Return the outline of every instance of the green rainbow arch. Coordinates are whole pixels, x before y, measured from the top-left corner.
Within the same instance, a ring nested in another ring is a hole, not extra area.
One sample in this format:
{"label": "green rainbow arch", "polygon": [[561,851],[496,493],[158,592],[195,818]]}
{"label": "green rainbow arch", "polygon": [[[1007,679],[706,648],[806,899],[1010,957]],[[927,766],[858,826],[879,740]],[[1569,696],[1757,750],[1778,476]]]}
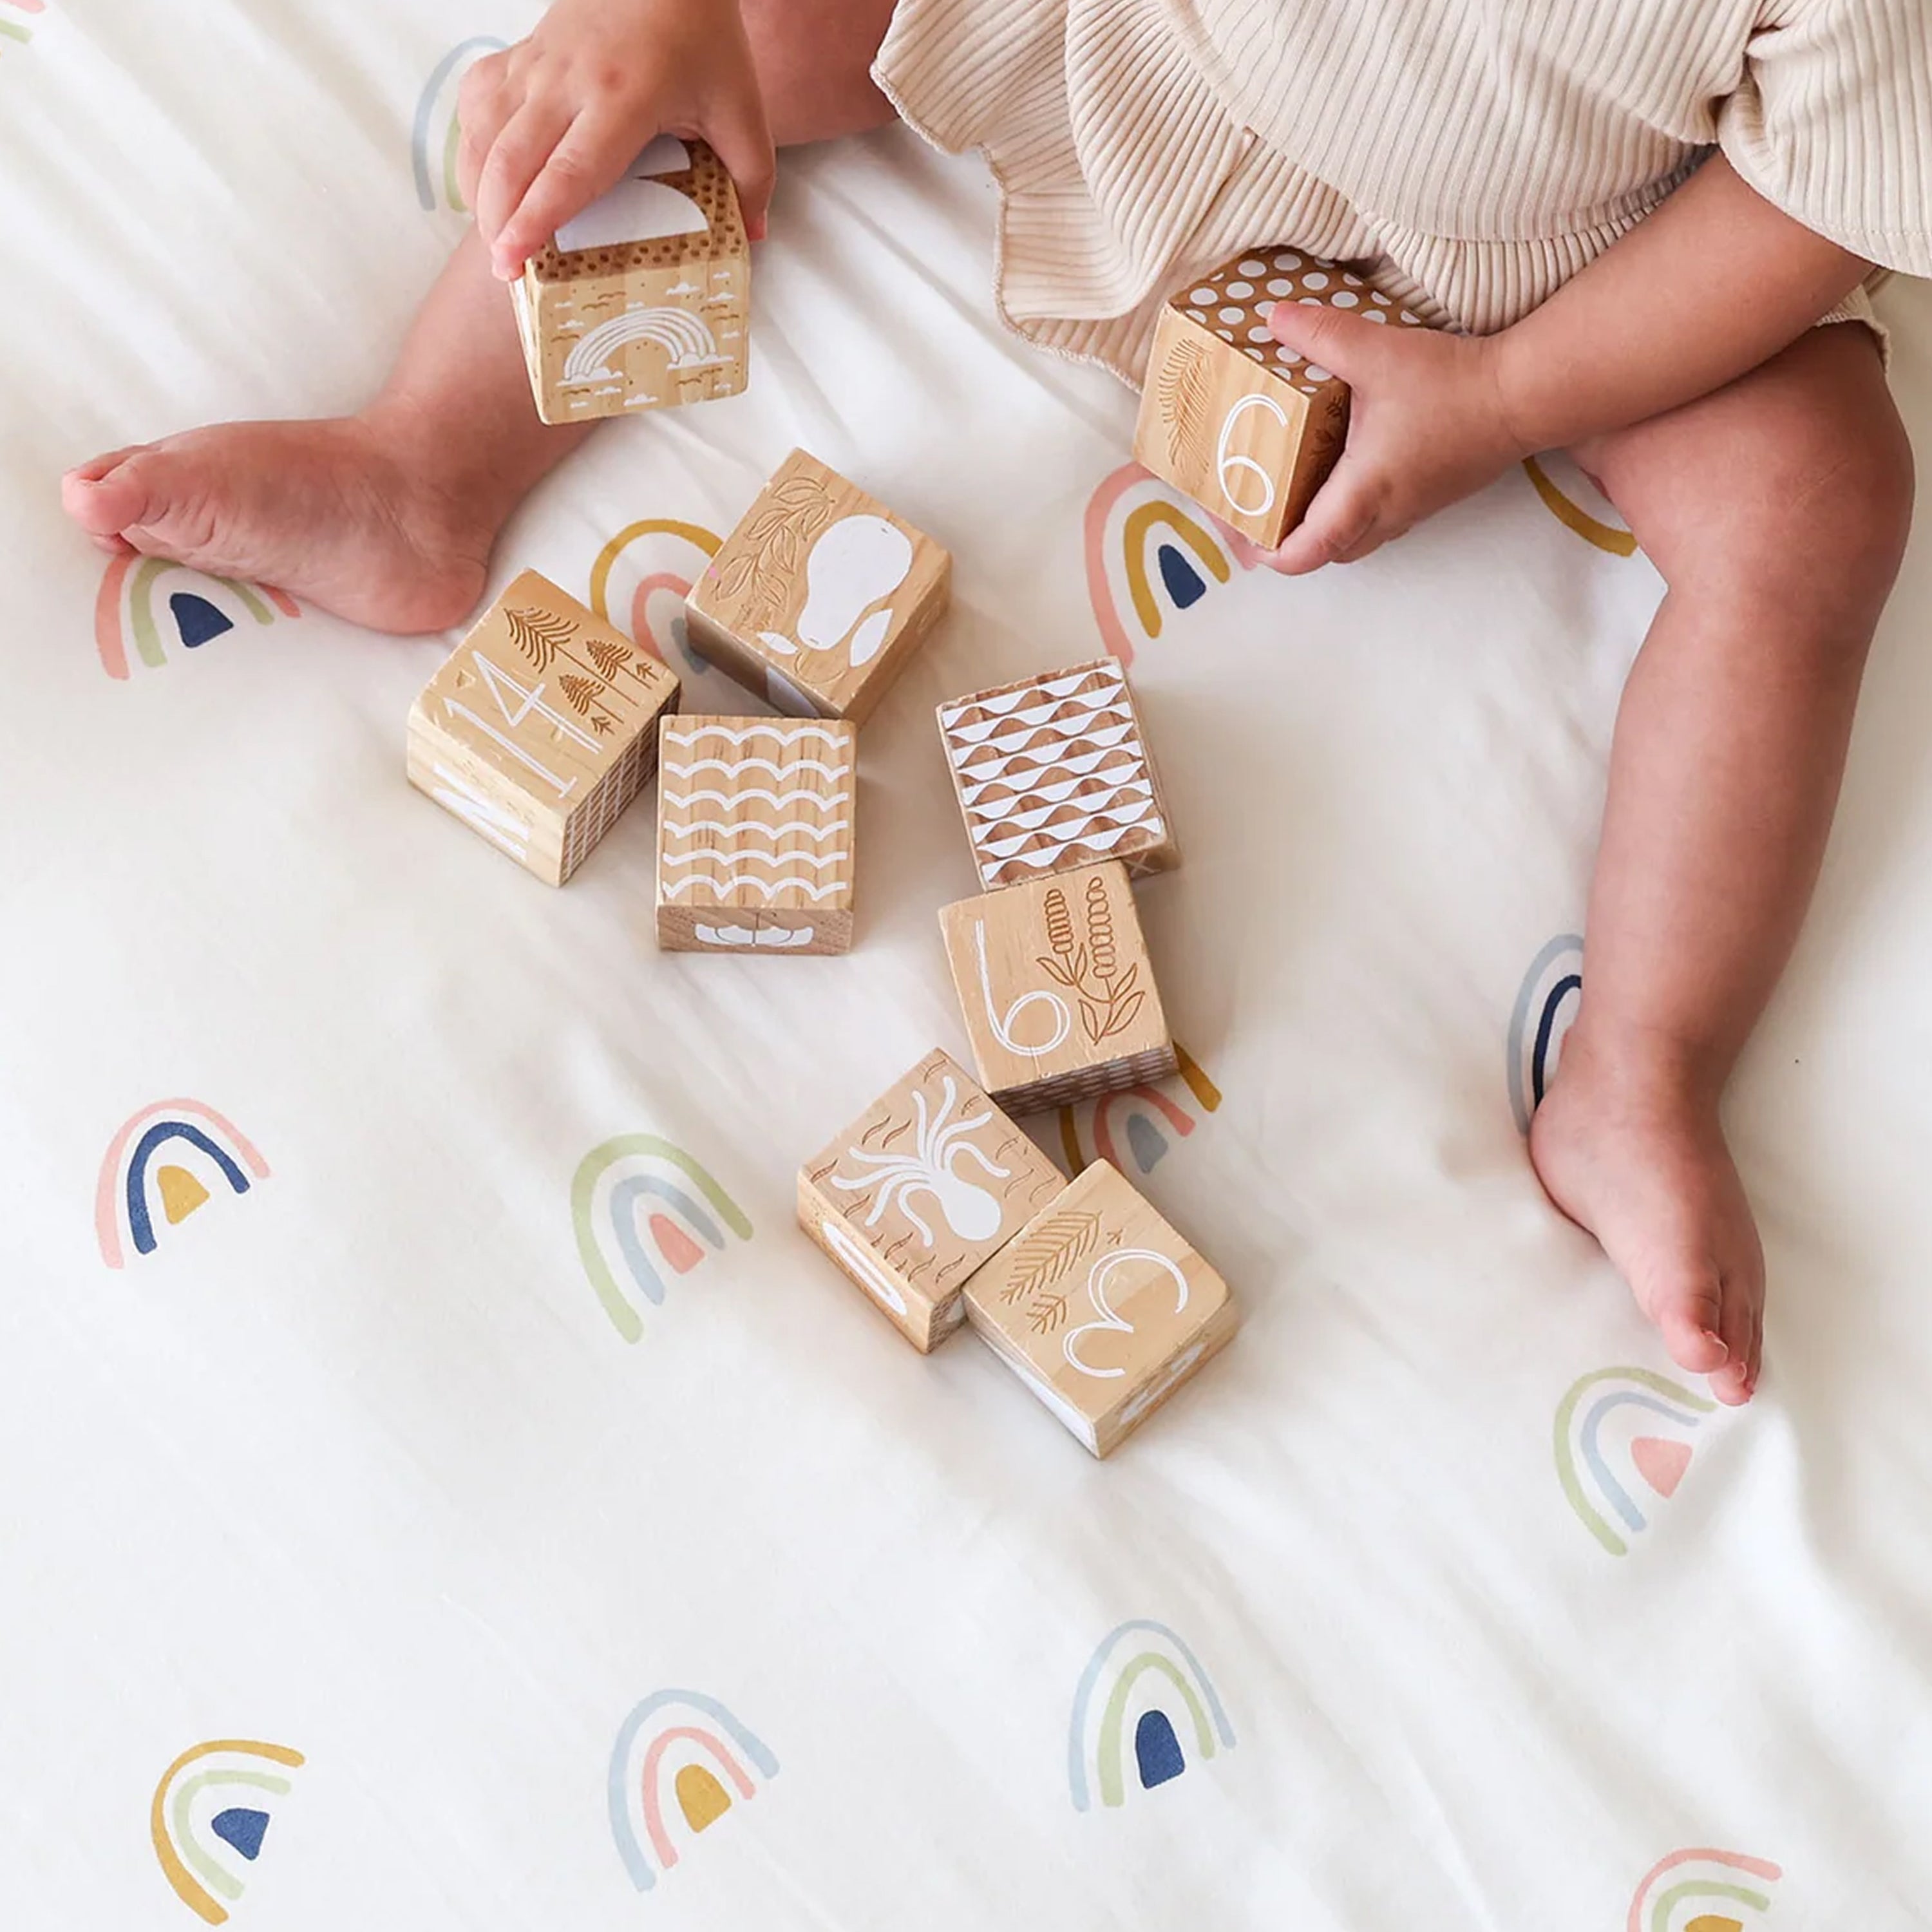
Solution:
{"label": "green rainbow arch", "polygon": [[1167,1678],[1184,1699],[1192,1720],[1201,1755],[1204,1758],[1214,1756],[1216,1744],[1206,1711],[1196,1691],[1171,1660],[1156,1652],[1143,1652],[1122,1670],[1103,1712],[1098,1743],[1100,1792],[1103,1805],[1116,1808],[1124,1803],[1124,1757],[1121,1738],[1127,1702],[1135,1682],[1150,1670]]}
{"label": "green rainbow arch", "polygon": [[1555,1462],[1563,1492],[1575,1513],[1598,1542],[1613,1556],[1628,1554],[1629,1544],[1592,1504],[1583,1488],[1570,1442],[1570,1426],[1582,1400],[1591,1390],[1607,1382],[1632,1382],[1696,1415],[1714,1412],[1716,1402],[1700,1396],[1669,1377],[1636,1366],[1615,1366],[1588,1373],[1573,1384],[1557,1408],[1553,1428]]}

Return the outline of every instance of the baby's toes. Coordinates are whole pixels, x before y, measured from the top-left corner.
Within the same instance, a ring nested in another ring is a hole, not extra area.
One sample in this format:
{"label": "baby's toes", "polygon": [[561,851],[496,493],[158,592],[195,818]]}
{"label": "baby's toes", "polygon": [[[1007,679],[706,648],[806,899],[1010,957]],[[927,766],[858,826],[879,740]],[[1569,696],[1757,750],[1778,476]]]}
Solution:
{"label": "baby's toes", "polygon": [[1724,1300],[1720,1277],[1714,1271],[1687,1272],[1654,1286],[1643,1300],[1675,1363],[1694,1375],[1710,1375],[1724,1367],[1731,1356],[1724,1331]]}
{"label": "baby's toes", "polygon": [[68,473],[62,481],[62,504],[68,514],[91,536],[98,538],[115,536],[142,521],[152,512],[151,493],[143,478],[145,451],[137,449],[97,460]]}

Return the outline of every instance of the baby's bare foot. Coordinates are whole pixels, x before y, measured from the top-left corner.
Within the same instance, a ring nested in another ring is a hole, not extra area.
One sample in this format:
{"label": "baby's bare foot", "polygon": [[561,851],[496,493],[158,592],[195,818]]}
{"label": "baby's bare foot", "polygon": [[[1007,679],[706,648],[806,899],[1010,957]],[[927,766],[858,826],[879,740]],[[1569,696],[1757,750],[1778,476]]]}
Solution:
{"label": "baby's bare foot", "polygon": [[403,634],[442,630],[460,621],[481,597],[496,527],[493,521],[429,484],[368,422],[356,418],[315,422],[241,423],[202,429],[94,459],[62,479],[65,510],[102,548],[166,557],[196,568],[269,584],[362,626]]}
{"label": "baby's bare foot", "polygon": [[1708,1376],[1712,1394],[1727,1405],[1748,1402],[1756,1386],[1761,1354],[1765,1263],[1754,1220],[1717,1116],[1716,1106],[1688,1094],[1683,1083],[1595,1054],[1573,1034],[1551,1089],[1532,1120],[1530,1146],[1535,1169],[1555,1204],[1597,1238],[1681,1367]]}

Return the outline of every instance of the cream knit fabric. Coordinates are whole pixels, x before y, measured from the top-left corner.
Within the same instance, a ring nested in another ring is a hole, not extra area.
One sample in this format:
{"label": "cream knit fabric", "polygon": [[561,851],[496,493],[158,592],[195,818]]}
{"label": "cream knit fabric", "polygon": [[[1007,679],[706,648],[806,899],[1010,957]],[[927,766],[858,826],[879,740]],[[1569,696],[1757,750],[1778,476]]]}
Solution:
{"label": "cream knit fabric", "polygon": [[[1932,0],[902,0],[874,71],[905,118],[942,148],[983,148],[1003,190],[998,298],[1005,318],[1039,344],[1138,376],[1157,304],[1172,286],[1244,248],[1276,241],[1364,264],[1372,282],[1437,320],[1486,333],[1517,320],[1649,212],[1715,146],[1752,186],[1801,221],[1881,266],[1932,274]],[[1863,290],[1828,319],[1871,314]]]}

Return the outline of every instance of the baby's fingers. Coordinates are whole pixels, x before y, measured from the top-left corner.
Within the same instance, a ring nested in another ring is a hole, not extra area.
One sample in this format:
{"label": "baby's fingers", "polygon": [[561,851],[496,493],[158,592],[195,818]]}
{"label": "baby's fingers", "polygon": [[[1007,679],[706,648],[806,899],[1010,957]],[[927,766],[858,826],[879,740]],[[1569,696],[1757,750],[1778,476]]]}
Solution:
{"label": "baby's fingers", "polygon": [[460,134],[458,155],[458,184],[465,206],[473,210],[476,206],[478,188],[483,166],[515,105],[507,86],[509,56],[503,52],[477,61],[464,75],[458,94],[458,116]]}
{"label": "baby's fingers", "polygon": [[580,213],[620,179],[641,144],[634,127],[613,141],[610,124],[587,113],[578,116],[558,140],[506,221],[493,246],[493,265],[500,276],[508,280],[520,273],[526,260],[550,239],[559,228]]}
{"label": "baby's fingers", "polygon": [[491,250],[493,269],[500,279],[509,280],[520,273],[530,250],[514,256],[506,246],[503,230],[573,124],[574,110],[560,101],[527,98],[497,136],[479,173],[475,206],[478,229]]}
{"label": "baby's fingers", "polygon": [[1268,560],[1272,568],[1286,575],[1306,574],[1330,563],[1351,561],[1375,547],[1379,507],[1378,495],[1360,469],[1346,454],[1317,494],[1303,520]]}

